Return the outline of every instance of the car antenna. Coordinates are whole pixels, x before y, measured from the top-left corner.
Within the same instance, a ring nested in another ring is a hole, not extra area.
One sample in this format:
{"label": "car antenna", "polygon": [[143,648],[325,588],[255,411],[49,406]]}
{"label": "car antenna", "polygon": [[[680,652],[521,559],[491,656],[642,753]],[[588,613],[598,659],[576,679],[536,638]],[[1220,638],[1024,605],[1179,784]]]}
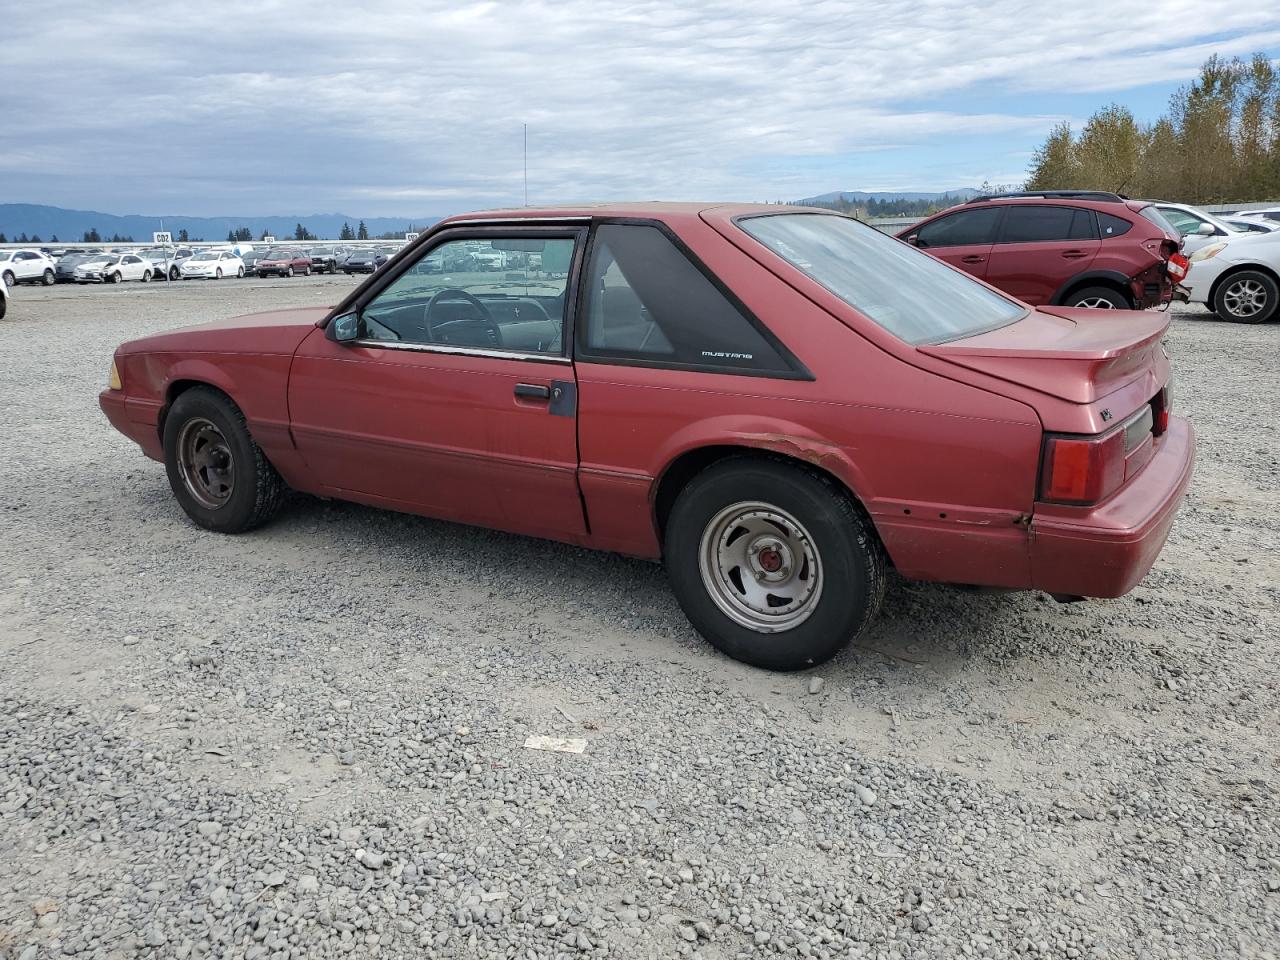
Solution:
{"label": "car antenna", "polygon": [[527,164],[527,123],[522,123],[523,147],[523,180],[524,206],[528,208],[528,187]]}

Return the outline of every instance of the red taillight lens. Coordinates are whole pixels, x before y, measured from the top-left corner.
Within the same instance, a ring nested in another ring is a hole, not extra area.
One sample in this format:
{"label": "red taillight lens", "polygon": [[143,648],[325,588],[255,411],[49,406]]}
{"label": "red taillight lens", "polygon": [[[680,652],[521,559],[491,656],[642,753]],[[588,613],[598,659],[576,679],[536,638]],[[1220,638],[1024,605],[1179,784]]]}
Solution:
{"label": "red taillight lens", "polygon": [[1172,403],[1171,389],[1166,385],[1161,391],[1153,405],[1154,420],[1153,433],[1157,436],[1163,435],[1168,429]]}
{"label": "red taillight lens", "polygon": [[1099,438],[1065,437],[1047,437],[1045,445],[1045,455],[1041,481],[1040,500],[1072,504],[1088,504],[1100,501],[1123,483],[1125,468],[1125,430],[1114,430]]}

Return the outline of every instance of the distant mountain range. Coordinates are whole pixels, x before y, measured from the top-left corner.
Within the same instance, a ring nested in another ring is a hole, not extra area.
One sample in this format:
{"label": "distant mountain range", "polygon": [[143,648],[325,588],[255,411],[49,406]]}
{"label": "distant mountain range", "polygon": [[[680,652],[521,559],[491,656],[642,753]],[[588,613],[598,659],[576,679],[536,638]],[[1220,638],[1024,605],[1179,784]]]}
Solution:
{"label": "distant mountain range", "polygon": [[956,202],[967,200],[980,193],[976,188],[965,187],[942,192],[915,192],[911,191],[897,192],[835,191],[795,201],[798,205],[832,204],[842,200],[852,203],[865,203],[873,200],[882,202],[895,201],[938,201],[946,199]]}
{"label": "distant mountain range", "polygon": [[[51,242],[54,235],[63,243],[79,241],[87,231],[95,228],[104,239],[113,235],[132,236],[139,242],[150,241],[152,233],[164,229],[175,237],[185,228],[191,240],[223,241],[230,231],[248,227],[257,238],[264,232],[281,238],[294,236],[298,223],[314,235],[323,239],[337,239],[345,222],[355,231],[361,218],[342,214],[315,214],[307,216],[241,217],[214,217],[115,215],[94,211],[74,210],[38,204],[0,203],[0,230],[11,242],[21,234],[38,235],[43,242]],[[370,237],[391,232],[404,232],[411,227],[420,230],[439,221],[440,217],[415,218],[363,218]]]}

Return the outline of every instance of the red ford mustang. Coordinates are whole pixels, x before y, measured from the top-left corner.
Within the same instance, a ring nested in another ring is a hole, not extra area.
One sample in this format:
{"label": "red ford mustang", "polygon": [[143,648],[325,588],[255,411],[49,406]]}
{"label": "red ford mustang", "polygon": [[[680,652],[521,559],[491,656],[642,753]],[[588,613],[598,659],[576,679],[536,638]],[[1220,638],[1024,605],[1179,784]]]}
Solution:
{"label": "red ford mustang", "polygon": [[665,561],[676,596],[696,629],[729,656],[776,670],[821,663],[862,630],[878,610],[889,565],[907,578],[1045,591],[1062,596],[1116,597],[1131,589],[1154,564],[1191,477],[1195,442],[1188,422],[1170,413],[1164,315],[1029,307],[870,227],[833,213],[779,206],[644,204],[481,213],[445,220],[336,307],[278,311],[151,336],[119,347],[101,406],[113,424],[166,467],[175,498],[198,525],[231,534],[268,521],[287,488]]}

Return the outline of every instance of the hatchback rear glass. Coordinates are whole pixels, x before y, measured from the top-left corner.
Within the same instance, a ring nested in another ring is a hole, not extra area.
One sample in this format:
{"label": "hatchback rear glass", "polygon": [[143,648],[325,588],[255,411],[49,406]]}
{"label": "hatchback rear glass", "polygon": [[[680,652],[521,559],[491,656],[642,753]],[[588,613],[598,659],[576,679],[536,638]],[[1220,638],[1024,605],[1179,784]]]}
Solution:
{"label": "hatchback rear glass", "polygon": [[1139,215],[1151,222],[1173,237],[1181,237],[1182,233],[1154,206],[1150,205],[1142,208],[1138,211]]}
{"label": "hatchback rear glass", "polygon": [[836,296],[902,340],[912,344],[933,343],[967,337],[1013,323],[1026,315],[1026,307],[1001,295],[929,255],[855,220],[835,214],[768,214],[738,219],[741,229]]}

